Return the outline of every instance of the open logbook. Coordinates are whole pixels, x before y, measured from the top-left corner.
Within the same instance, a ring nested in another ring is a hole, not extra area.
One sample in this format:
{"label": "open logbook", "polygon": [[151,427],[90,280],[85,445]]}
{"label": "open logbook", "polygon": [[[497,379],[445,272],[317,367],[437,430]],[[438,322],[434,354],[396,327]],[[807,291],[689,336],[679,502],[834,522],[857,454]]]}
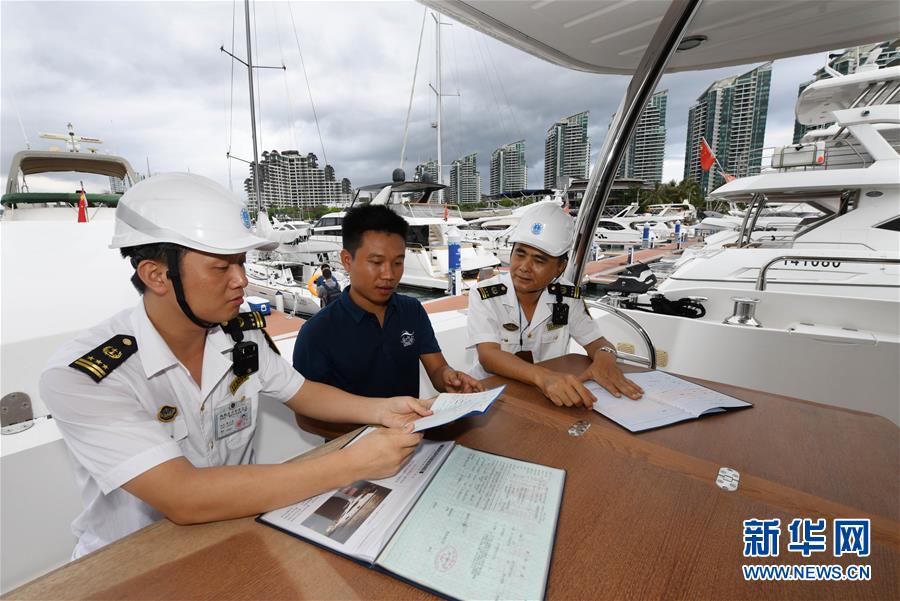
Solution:
{"label": "open logbook", "polygon": [[627,378],[639,385],[644,391],[642,398],[636,401],[623,396],[616,398],[594,381],[589,381],[584,385],[597,397],[593,409],[632,432],[637,432],[661,427],[713,413],[718,413],[734,408],[752,407],[751,403],[746,402],[661,371],[646,372],[625,374]]}
{"label": "open logbook", "polygon": [[544,597],[565,478],[563,470],[473,450],[453,443],[424,440],[404,468],[395,476],[380,480],[362,481],[259,516],[259,521],[446,597],[461,599],[539,599]]}

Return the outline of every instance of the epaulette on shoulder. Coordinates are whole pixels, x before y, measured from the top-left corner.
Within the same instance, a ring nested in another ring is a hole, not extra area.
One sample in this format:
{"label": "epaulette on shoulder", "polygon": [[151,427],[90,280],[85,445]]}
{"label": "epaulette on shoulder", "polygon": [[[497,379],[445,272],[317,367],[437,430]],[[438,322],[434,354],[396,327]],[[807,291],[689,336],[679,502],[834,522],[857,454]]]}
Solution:
{"label": "epaulette on shoulder", "polygon": [[281,354],[274,341],[270,336],[268,332],[264,329],[262,329],[262,332],[268,345],[272,351],[279,355]]}
{"label": "epaulette on shoulder", "polygon": [[246,331],[265,328],[266,324],[265,317],[259,312],[249,312],[245,313],[240,313],[232,320],[221,325],[226,331],[234,324],[242,331]]}
{"label": "epaulette on shoulder", "polygon": [[548,290],[552,295],[561,294],[561,296],[575,299],[579,299],[582,297],[581,288],[578,286],[553,283],[548,286]]}
{"label": "epaulette on shoulder", "polygon": [[97,383],[101,381],[122,364],[139,349],[136,340],[133,336],[125,335],[116,335],[99,346],[72,362],[69,366],[88,375]]}
{"label": "epaulette on shoulder", "polygon": [[280,352],[271,337],[265,329],[266,323],[265,316],[259,312],[249,312],[245,313],[240,313],[237,317],[230,321],[222,324],[223,329],[227,332],[233,327],[237,327],[240,331],[261,330],[265,338],[268,345],[275,353],[280,355]]}
{"label": "epaulette on shoulder", "polygon": [[486,300],[492,298],[505,295],[507,292],[507,288],[505,284],[499,283],[478,287],[477,290],[482,300]]}

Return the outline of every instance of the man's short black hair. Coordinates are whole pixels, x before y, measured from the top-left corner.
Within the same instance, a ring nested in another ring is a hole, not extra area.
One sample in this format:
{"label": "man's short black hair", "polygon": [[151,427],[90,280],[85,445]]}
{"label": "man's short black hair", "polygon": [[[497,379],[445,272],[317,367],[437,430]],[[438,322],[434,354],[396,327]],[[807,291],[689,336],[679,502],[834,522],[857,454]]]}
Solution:
{"label": "man's short black hair", "polygon": [[128,258],[135,271],[131,278],[131,283],[139,293],[143,295],[146,289],[146,285],[140,278],[137,272],[137,268],[140,263],[145,260],[151,260],[163,263],[169,267],[167,255],[169,251],[174,250],[177,254],[179,264],[183,257],[186,247],[171,243],[155,243],[119,249],[123,258]]}
{"label": "man's short black hair", "polygon": [[347,250],[352,258],[361,244],[364,233],[368,231],[373,231],[399,235],[406,241],[408,229],[408,223],[393,211],[384,205],[377,205],[368,204],[355,207],[347,211],[342,224],[342,238],[343,248]]}

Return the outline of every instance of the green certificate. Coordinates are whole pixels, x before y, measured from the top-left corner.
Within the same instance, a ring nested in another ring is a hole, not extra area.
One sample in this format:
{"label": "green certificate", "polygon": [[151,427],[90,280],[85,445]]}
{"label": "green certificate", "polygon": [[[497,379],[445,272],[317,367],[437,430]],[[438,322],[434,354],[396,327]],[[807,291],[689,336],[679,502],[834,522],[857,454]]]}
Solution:
{"label": "green certificate", "polygon": [[442,594],[461,599],[542,599],[545,590],[565,476],[561,470],[456,446],[376,561],[383,569]]}

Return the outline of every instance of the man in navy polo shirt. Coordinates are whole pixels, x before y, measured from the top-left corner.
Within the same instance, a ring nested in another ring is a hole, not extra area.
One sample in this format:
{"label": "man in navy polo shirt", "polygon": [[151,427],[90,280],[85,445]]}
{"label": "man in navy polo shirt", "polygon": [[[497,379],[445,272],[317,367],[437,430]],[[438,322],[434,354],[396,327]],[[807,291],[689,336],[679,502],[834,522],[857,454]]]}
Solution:
{"label": "man in navy polo shirt", "polygon": [[434,387],[441,392],[472,392],[484,389],[476,380],[448,365],[442,354],[426,311],[416,299],[395,293],[404,269],[405,246],[408,223],[384,205],[363,205],[349,210],[343,221],[341,261],[351,280],[351,285],[344,290],[338,300],[325,307],[303,326],[294,346],[293,365],[307,379],[331,385],[352,393],[372,396],[419,395],[419,360],[423,364]]}

